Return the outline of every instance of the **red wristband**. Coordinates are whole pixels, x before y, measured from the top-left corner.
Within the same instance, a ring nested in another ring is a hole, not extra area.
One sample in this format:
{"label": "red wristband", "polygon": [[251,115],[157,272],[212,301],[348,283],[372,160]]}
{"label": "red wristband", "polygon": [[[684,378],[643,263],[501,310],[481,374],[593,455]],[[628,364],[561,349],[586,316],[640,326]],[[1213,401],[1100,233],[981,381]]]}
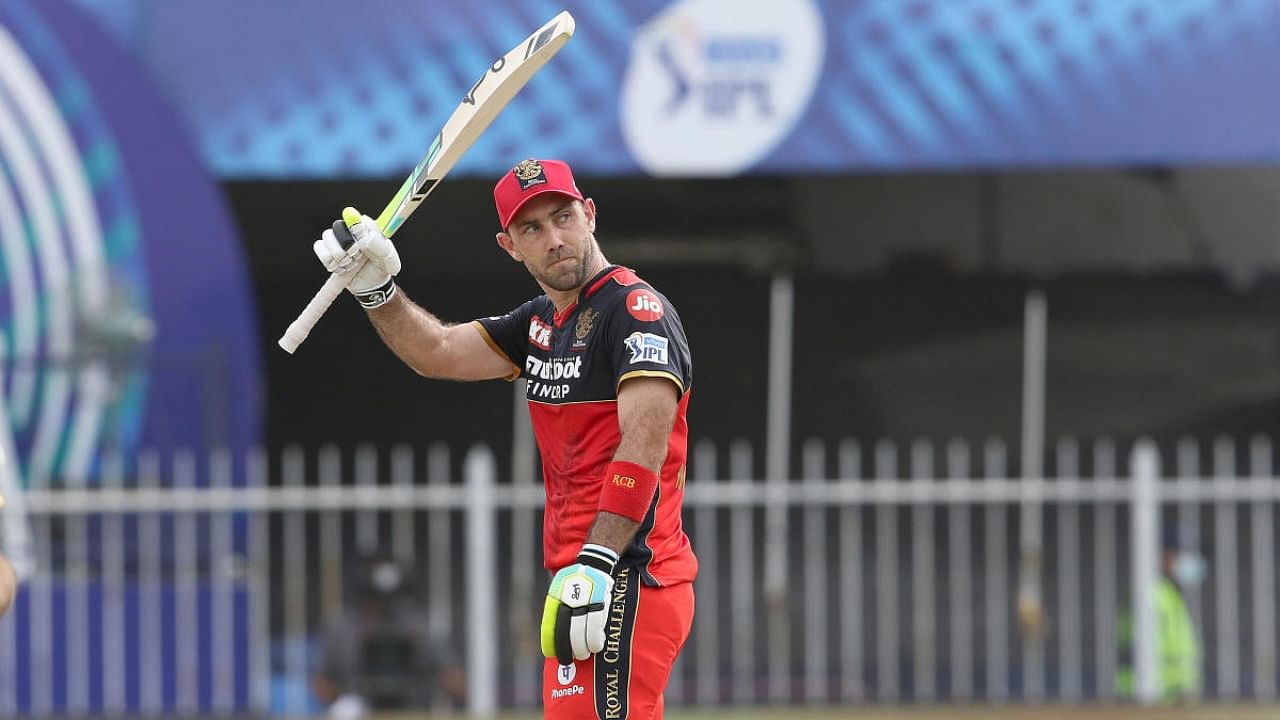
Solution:
{"label": "red wristband", "polygon": [[642,522],[653,500],[659,481],[658,475],[638,464],[624,461],[614,461],[607,465],[603,480],[603,486],[598,509],[619,515],[637,522]]}

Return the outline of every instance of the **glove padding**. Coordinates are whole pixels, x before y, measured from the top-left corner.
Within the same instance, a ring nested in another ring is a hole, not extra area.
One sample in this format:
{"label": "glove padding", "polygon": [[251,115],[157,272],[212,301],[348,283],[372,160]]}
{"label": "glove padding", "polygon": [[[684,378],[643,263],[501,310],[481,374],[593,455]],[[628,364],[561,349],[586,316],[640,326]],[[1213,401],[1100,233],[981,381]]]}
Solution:
{"label": "glove padding", "polygon": [[320,239],[314,243],[313,249],[317,257],[329,272],[347,276],[346,287],[366,308],[377,307],[387,302],[394,295],[395,287],[392,278],[401,270],[401,262],[394,244],[381,231],[374,220],[350,207],[343,210],[343,220],[336,221],[331,228],[324,231]]}
{"label": "glove padding", "polygon": [[569,665],[575,660],[585,660],[605,647],[606,626],[614,581],[611,574],[619,556],[611,550],[600,545],[586,544],[578,555],[576,563],[562,569],[555,574],[547,594],[541,625],[541,647],[545,657],[554,657],[560,665]]}

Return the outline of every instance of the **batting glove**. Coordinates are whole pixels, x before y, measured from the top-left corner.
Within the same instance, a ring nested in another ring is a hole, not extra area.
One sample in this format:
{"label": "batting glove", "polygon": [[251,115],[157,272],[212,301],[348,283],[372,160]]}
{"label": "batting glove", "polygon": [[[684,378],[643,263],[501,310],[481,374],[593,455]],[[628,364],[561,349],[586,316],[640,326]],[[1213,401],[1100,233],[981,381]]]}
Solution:
{"label": "batting glove", "polygon": [[395,285],[392,279],[401,269],[401,261],[394,245],[381,231],[374,220],[349,207],[343,210],[343,220],[335,221],[332,228],[324,230],[320,239],[314,243],[313,249],[317,257],[329,272],[348,276],[346,287],[366,309],[376,308],[388,302],[395,293]]}
{"label": "batting glove", "polygon": [[574,659],[583,660],[604,649],[606,635],[605,630],[613,585],[612,572],[619,556],[607,547],[587,543],[581,550],[576,563],[562,569],[555,574],[547,594],[541,625],[541,645],[544,657],[555,657],[560,665],[570,665]]}

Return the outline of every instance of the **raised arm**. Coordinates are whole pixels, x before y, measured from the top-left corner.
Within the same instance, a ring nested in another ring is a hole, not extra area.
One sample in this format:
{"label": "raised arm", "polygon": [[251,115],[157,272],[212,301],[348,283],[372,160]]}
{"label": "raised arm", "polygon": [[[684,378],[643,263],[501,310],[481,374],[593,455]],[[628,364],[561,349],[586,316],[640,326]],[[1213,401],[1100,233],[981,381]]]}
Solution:
{"label": "raised arm", "polygon": [[398,290],[390,300],[382,306],[368,310],[368,316],[382,340],[404,363],[422,376],[460,380],[481,380],[511,377],[517,369],[506,357],[499,354],[490,347],[474,324],[446,324],[408,298],[402,290]]}
{"label": "raised arm", "polygon": [[473,324],[453,325],[444,323],[409,299],[393,280],[402,265],[394,245],[368,216],[361,216],[360,220],[349,227],[341,220],[325,231],[312,248],[327,270],[344,276],[347,288],[363,306],[379,335],[390,349],[413,370],[423,376],[461,380],[479,380],[512,377],[517,370],[508,359],[490,347]]}

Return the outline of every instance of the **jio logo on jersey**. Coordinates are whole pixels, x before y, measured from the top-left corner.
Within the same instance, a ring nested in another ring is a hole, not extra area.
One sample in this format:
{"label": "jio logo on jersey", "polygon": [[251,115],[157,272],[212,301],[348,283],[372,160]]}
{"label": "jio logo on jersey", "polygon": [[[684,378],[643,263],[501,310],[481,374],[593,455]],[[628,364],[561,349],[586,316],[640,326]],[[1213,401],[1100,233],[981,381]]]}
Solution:
{"label": "jio logo on jersey", "polygon": [[625,345],[631,354],[629,365],[644,362],[668,365],[668,338],[649,333],[635,332],[625,339]]}
{"label": "jio logo on jersey", "polygon": [[639,321],[651,322],[659,320],[664,315],[664,309],[661,301],[653,292],[645,289],[638,289],[631,292],[628,296],[626,302],[628,312]]}

